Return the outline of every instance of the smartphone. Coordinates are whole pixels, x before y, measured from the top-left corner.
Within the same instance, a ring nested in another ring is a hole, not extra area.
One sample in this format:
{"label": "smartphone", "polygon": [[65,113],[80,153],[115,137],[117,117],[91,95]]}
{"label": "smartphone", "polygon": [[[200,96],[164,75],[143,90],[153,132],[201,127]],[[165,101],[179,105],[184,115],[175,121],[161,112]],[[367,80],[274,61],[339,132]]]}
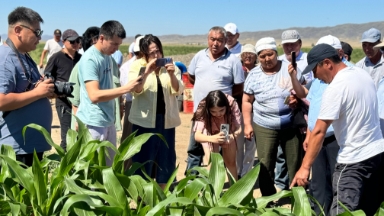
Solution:
{"label": "smartphone", "polygon": [[220,132],[224,132],[227,142],[229,141],[229,124],[221,124],[220,128]]}
{"label": "smartphone", "polygon": [[141,67],[139,72],[139,76],[141,76],[145,73],[146,67]]}
{"label": "smartphone", "polygon": [[292,58],[291,63],[295,70],[296,70],[296,65],[297,67],[296,62],[296,53],[297,52],[293,51],[291,53],[291,60]]}
{"label": "smartphone", "polygon": [[289,95],[285,98],[284,103],[284,104],[288,105],[290,100],[290,95]]}
{"label": "smartphone", "polygon": [[172,59],[170,58],[160,58],[156,60],[156,66],[158,67],[162,67],[166,65],[167,64],[172,62]]}

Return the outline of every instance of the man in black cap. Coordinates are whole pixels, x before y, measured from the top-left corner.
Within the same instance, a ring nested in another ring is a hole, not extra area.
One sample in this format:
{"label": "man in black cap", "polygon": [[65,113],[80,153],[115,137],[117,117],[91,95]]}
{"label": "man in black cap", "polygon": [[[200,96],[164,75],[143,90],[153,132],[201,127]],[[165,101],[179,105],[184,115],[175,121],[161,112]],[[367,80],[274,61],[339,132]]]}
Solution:
{"label": "man in black cap", "polygon": [[333,177],[333,187],[334,195],[331,210],[331,215],[341,214],[344,210],[339,203],[340,202],[350,210],[363,209],[367,215],[373,215],[380,204],[383,195],[380,181],[382,181],[380,174],[382,170],[384,158],[384,140],[381,133],[377,106],[376,89],[371,77],[362,69],[355,67],[347,67],[340,59],[335,49],[327,44],[318,44],[310,51],[307,58],[308,64],[303,73],[312,70],[315,77],[329,84],[322,97],[321,107],[317,122],[310,136],[308,147],[301,167],[293,179],[291,187],[295,185],[304,186],[308,184],[310,169],[322,145],[328,127],[332,124],[337,141],[340,147]]}
{"label": "man in black cap", "polygon": [[[47,64],[45,69],[45,73],[50,72],[52,76],[57,81],[68,82],[71,72],[73,68],[80,59],[81,55],[77,52],[80,45],[80,41],[81,37],[77,33],[77,32],[71,29],[65,30],[62,37],[64,42],[64,48],[60,51],[52,55]],[[60,122],[61,132],[61,141],[60,145],[65,151],[66,147],[66,136],[67,132],[71,125],[71,114],[72,108],[71,104],[65,96],[61,96],[56,99],[56,108],[58,116]]]}
{"label": "man in black cap", "polygon": [[46,41],[43,51],[41,55],[39,66],[39,68],[43,68],[44,64],[44,59],[46,54],[48,53],[47,58],[47,62],[48,62],[50,57],[55,53],[59,51],[63,48],[63,43],[61,40],[61,31],[58,29],[57,28],[54,32],[54,38],[51,39]]}

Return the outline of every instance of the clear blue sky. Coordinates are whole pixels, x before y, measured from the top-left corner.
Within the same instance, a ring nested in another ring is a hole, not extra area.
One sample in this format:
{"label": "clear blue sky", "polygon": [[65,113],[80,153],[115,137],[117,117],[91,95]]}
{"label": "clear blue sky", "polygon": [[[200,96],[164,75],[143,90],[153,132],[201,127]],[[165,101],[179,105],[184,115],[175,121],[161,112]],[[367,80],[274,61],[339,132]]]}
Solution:
{"label": "clear blue sky", "polygon": [[39,0],[12,0],[2,2],[0,8],[0,34],[7,34],[7,15],[18,6],[30,7],[39,13],[45,21],[42,27],[45,35],[52,35],[55,28],[63,30],[70,28],[74,29],[81,35],[89,26],[101,26],[105,21],[113,19],[122,22],[128,36],[133,36],[138,33],[144,34],[151,33],[155,35],[178,34],[182,35],[205,34],[212,26],[219,25],[223,26],[230,21],[236,23],[240,32],[249,31],[258,31],[289,28],[294,27],[314,27],[333,26],[348,23],[362,23],[378,21],[383,21],[384,1],[362,0],[345,0],[341,1],[327,0],[268,0],[264,1],[250,0],[141,0],[134,1],[128,0],[65,0],[58,1],[53,0],[47,1]]}

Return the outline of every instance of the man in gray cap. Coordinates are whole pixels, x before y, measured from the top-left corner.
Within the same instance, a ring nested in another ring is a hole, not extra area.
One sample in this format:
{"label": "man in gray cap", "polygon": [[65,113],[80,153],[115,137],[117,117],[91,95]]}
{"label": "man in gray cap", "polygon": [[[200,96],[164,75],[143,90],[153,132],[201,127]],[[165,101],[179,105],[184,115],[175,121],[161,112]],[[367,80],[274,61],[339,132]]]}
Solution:
{"label": "man in gray cap", "polygon": [[[77,32],[71,29],[67,29],[63,34],[64,48],[60,51],[53,54],[49,60],[45,69],[45,73],[50,72],[52,76],[57,81],[68,82],[71,72],[73,68],[81,58],[81,55],[77,52],[80,45],[80,41],[81,37],[77,33]],[[67,132],[71,125],[71,118],[72,106],[65,95],[56,99],[56,108],[58,116],[60,122],[61,134],[61,141],[60,146],[64,149],[66,149],[66,138]]]}
{"label": "man in gray cap", "polygon": [[363,33],[361,41],[362,43],[362,48],[366,56],[358,62],[357,62],[355,66],[363,69],[369,73],[369,74],[372,78],[377,88],[378,83],[383,76],[384,74],[383,62],[384,62],[382,55],[379,49],[375,49],[374,46],[379,44],[381,41],[381,33],[378,29],[372,28]]}
{"label": "man in gray cap", "polygon": [[336,50],[328,44],[318,44],[307,54],[308,65],[303,73],[313,70],[315,77],[328,84],[322,98],[320,111],[316,123],[309,139],[307,150],[301,166],[292,182],[291,187],[296,185],[303,186],[307,185],[311,168],[322,146],[328,127],[332,124],[336,139],[340,147],[333,176],[333,200],[331,208],[331,215],[336,215],[345,211],[339,203],[340,202],[352,211],[359,209],[364,210],[367,215],[373,215],[383,199],[382,180],[381,174],[384,160],[384,140],[381,132],[377,107],[376,88],[370,76],[362,69],[355,67],[347,67],[341,60]]}

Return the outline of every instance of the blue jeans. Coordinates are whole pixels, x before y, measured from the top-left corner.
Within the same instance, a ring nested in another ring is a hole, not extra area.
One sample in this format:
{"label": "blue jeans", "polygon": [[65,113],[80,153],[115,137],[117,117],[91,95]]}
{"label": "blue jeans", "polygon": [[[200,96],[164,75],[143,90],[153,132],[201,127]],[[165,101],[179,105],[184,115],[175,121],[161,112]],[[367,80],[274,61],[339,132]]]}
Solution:
{"label": "blue jeans", "polygon": [[282,149],[280,145],[279,144],[278,149],[276,161],[275,181],[275,185],[279,188],[283,190],[285,190],[289,189],[289,182],[288,171],[284,154]]}
{"label": "blue jeans", "polygon": [[[155,172],[155,178],[158,183],[167,183],[167,182],[176,168],[175,136],[175,128],[171,128],[167,129],[164,128],[165,120],[164,115],[160,114],[156,114],[156,124],[155,128],[146,128],[133,124],[132,131],[137,131],[136,136],[146,133],[159,133],[163,135],[168,145],[168,148],[165,143],[156,135],[151,136],[149,140],[142,146],[141,150],[137,154],[132,157],[132,162],[145,163],[144,168],[146,173],[150,176]],[[135,173],[144,176],[140,169]]]}
{"label": "blue jeans", "polygon": [[[197,142],[196,141],[194,137],[195,133],[193,130],[194,123],[192,120],[192,123],[190,135],[190,139],[188,149],[187,151],[188,155],[187,161],[187,165],[185,173],[186,174],[189,169],[199,166],[201,166],[202,160],[203,162],[204,151],[201,144]],[[195,171],[193,171],[190,173],[197,174],[197,172]]]}

